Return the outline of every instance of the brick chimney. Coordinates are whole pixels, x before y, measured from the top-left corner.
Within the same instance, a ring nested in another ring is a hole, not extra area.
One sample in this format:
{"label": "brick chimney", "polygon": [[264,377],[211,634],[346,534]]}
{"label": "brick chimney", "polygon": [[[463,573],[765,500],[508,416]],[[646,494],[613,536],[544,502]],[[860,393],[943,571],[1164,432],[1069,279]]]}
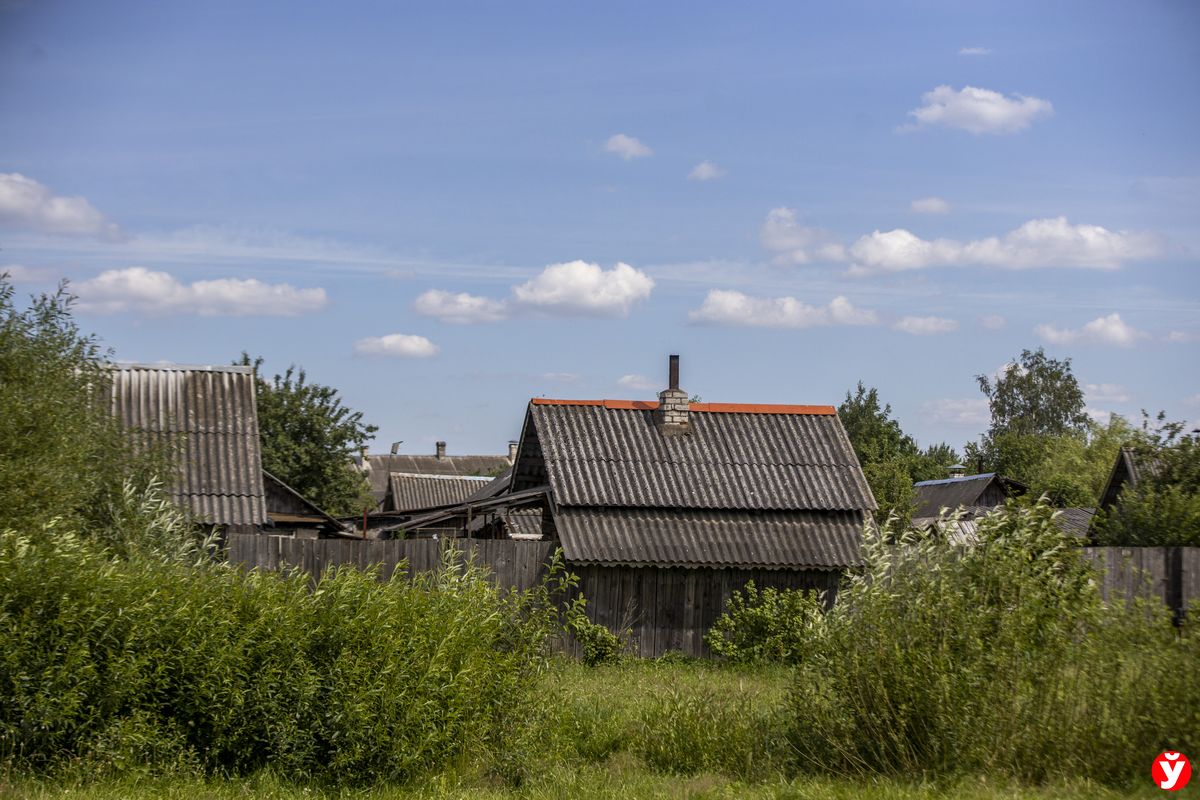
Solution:
{"label": "brick chimney", "polygon": [[436,441],[436,456],[439,460],[446,457],[446,441]]}
{"label": "brick chimney", "polygon": [[657,420],[659,428],[664,434],[690,432],[689,413],[689,401],[687,393],[679,388],[679,355],[669,355],[669,387],[659,393],[659,407],[657,411]]}
{"label": "brick chimney", "polygon": [[508,460],[511,462],[515,462],[518,446],[518,441],[514,440],[510,440],[508,443]]}

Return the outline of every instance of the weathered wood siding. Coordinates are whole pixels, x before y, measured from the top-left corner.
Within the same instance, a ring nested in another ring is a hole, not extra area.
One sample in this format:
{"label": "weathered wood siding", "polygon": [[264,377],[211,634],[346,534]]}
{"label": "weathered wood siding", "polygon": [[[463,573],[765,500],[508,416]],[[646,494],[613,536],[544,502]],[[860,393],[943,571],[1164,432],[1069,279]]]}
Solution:
{"label": "weathered wood siding", "polygon": [[[826,593],[828,603],[835,601],[840,575],[837,571],[803,570],[686,569],[680,568],[574,566],[590,619],[614,631],[629,631],[634,652],[648,658],[674,651],[695,656],[710,655],[702,638],[722,612],[730,596],[752,579],[759,588],[800,589]],[[315,576],[336,564],[364,568],[379,565],[382,578],[390,578],[401,562],[407,562],[410,573],[437,569],[449,541],[417,540],[303,540],[260,535],[230,534],[228,546],[229,561],[272,570],[294,565]],[[1200,601],[1200,548],[1082,548],[1080,553],[1104,571],[1099,589],[1107,600],[1128,600],[1138,597],[1156,598],[1177,611]],[[503,540],[458,540],[452,540],[460,559],[471,553],[477,563],[487,566],[498,584],[523,590],[539,583],[558,543]]]}

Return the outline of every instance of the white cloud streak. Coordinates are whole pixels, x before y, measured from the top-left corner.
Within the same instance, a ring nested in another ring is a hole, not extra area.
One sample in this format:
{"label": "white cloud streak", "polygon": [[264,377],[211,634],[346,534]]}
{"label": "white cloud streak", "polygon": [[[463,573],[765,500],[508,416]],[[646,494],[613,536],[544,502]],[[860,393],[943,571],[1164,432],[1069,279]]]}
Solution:
{"label": "white cloud streak", "polygon": [[910,210],[916,213],[935,215],[944,215],[950,213],[951,209],[950,203],[940,197],[926,197],[911,201]]}
{"label": "white cloud streak", "polygon": [[717,179],[726,175],[727,171],[712,162],[705,160],[695,166],[688,175],[689,179],[695,181],[709,181]]}
{"label": "white cloud streak", "polygon": [[638,391],[653,391],[661,387],[657,386],[655,382],[648,377],[637,374],[627,374],[622,376],[617,380],[617,384],[623,388]]}
{"label": "white cloud streak", "polygon": [[32,230],[42,233],[90,237],[113,241],[121,240],[122,234],[118,226],[110,221],[84,198],[79,196],[69,197],[56,195],[47,187],[35,180],[18,173],[0,173],[0,226]]}
{"label": "white cloud streak", "polygon": [[894,330],[914,335],[934,335],[955,332],[960,325],[956,320],[932,316],[905,316],[892,326]]}
{"label": "white cloud streak", "polygon": [[1122,385],[1106,383],[1096,384],[1085,384],[1084,390],[1089,402],[1108,403],[1127,403],[1131,399],[1128,389]]}
{"label": "white cloud streak", "polygon": [[1051,102],[1038,98],[1016,94],[1010,97],[995,91],[968,86],[956,91],[948,85],[943,85],[923,94],[923,106],[908,112],[915,122],[900,127],[901,131],[934,126],[941,126],[965,130],[974,134],[1012,134],[1025,130],[1037,119],[1052,115],[1053,109]]}
{"label": "white cloud streak", "polygon": [[0,265],[0,274],[7,274],[10,282],[14,284],[31,283],[44,283],[51,282],[62,275],[51,269],[43,267],[29,267],[18,264]]}
{"label": "white cloud streak", "polygon": [[548,266],[537,276],[512,288],[510,298],[496,299],[462,293],[457,294],[435,289],[422,293],[413,304],[417,313],[451,323],[464,324],[496,322],[521,314],[536,314],[558,316],[627,317],[635,304],[649,298],[655,283],[649,275],[625,263],[619,263],[607,271],[597,264],[577,260]]}
{"label": "white cloud streak", "polygon": [[653,155],[653,150],[636,138],[623,133],[619,133],[610,137],[603,146],[604,151],[616,155],[625,160],[647,157]]}
{"label": "white cloud streak", "polygon": [[1162,254],[1163,248],[1157,237],[1143,232],[1112,231],[1097,225],[1073,225],[1064,217],[1030,220],[1004,236],[962,242],[950,239],[925,240],[904,229],[873,233],[859,238],[849,249],[853,274],[893,272],[948,266],[980,266],[1013,269],[1052,267],[1115,269],[1129,261],[1149,258]]}
{"label": "white cloud streak", "polygon": [[1059,345],[1082,344],[1093,344],[1126,347],[1131,346],[1141,339],[1146,338],[1147,334],[1134,328],[1123,321],[1118,313],[1114,313],[1100,317],[1085,324],[1077,329],[1059,328],[1050,324],[1040,324],[1035,329],[1035,334],[1048,343]]}
{"label": "white cloud streak", "polygon": [[139,267],[106,271],[77,285],[75,291],[79,297],[81,310],[106,314],[128,312],[155,314],[193,314],[201,316],[298,316],[322,310],[329,302],[323,288],[296,288],[286,283],[270,284],[254,279],[225,278],[184,283],[168,273]]}
{"label": "white cloud streak", "polygon": [[980,317],[980,324],[986,329],[995,331],[1003,329],[1007,325],[1007,321],[1002,315],[996,314],[991,314]]}
{"label": "white cloud streak", "polygon": [[837,325],[873,325],[879,323],[875,311],[856,308],[845,297],[837,296],[826,306],[811,306],[793,297],[763,298],[752,297],[737,291],[713,289],[709,292],[701,306],[688,314],[692,323],[725,326],[804,329],[815,327]]}
{"label": "white cloud streak", "polygon": [[354,346],[355,353],[359,355],[378,357],[422,358],[434,357],[440,349],[424,336],[395,333],[377,337],[368,337],[358,340]]}
{"label": "white cloud streak", "polygon": [[962,47],[958,52],[959,55],[968,56],[982,56],[991,54],[992,50],[989,48],[977,46],[970,46],[966,47]]}
{"label": "white cloud streak", "polygon": [[964,428],[982,429],[990,424],[990,411],[987,400],[983,398],[957,399],[946,398],[929,401],[923,404],[922,409],[923,415],[932,423]]}
{"label": "white cloud streak", "polygon": [[803,226],[798,222],[796,210],[785,207],[770,210],[760,232],[761,243],[768,250],[776,254],[775,262],[787,265],[803,265],[818,261],[831,262],[844,261],[846,257],[845,249],[832,233],[823,229]]}

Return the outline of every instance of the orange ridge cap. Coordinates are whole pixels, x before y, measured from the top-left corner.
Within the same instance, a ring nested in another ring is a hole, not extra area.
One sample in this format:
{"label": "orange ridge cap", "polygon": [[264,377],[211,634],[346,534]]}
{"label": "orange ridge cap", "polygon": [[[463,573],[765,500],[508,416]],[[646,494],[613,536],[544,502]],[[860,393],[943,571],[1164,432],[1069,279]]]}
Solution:
{"label": "orange ridge cap", "polygon": [[[702,403],[694,402],[689,404],[689,411],[709,413],[782,414],[813,415],[836,415],[836,407],[829,405],[761,404],[735,403]],[[531,398],[531,404],[536,405],[584,406],[601,407],[612,410],[656,410],[660,404],[656,401],[614,400],[581,400],[542,398]]]}

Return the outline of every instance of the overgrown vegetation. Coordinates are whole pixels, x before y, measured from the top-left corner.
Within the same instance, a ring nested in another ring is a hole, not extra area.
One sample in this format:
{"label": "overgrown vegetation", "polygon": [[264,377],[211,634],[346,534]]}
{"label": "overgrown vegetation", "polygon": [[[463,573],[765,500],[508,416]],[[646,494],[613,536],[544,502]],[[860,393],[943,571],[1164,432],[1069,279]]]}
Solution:
{"label": "overgrown vegetation", "polygon": [[[959,551],[907,531],[866,532],[865,569],[852,577],[833,611],[797,639],[798,667],[790,700],[791,740],[801,770],[823,774],[872,773],[899,775],[1005,774],[1024,782],[1079,775],[1115,785],[1140,772],[1163,747],[1193,751],[1200,745],[1200,637],[1190,628],[1177,632],[1163,603],[1105,605],[1090,566],[1055,528],[1052,507],[1040,504],[992,514],[979,522],[980,545]],[[885,543],[900,538],[900,548]]]}
{"label": "overgrown vegetation", "polygon": [[725,611],[706,635],[705,641],[715,654],[735,662],[768,662],[793,663],[800,657],[814,633],[814,626],[822,625],[826,599],[815,593],[798,590],[782,590],[769,587],[759,590],[751,580],[741,591],[735,591],[728,602]]}
{"label": "overgrown vegetation", "polygon": [[502,749],[519,733],[530,701],[529,687],[546,665],[546,643],[557,618],[543,592],[507,593],[493,586],[477,568],[447,563],[440,572],[382,582],[372,573],[345,569],[326,573],[314,586],[306,576],[248,573],[220,565],[198,566],[135,555],[123,559],[55,521],[33,535],[7,530],[0,537],[0,760],[38,771],[80,758],[100,772],[134,769],[244,775],[269,765],[289,775],[358,784],[399,780]]}

